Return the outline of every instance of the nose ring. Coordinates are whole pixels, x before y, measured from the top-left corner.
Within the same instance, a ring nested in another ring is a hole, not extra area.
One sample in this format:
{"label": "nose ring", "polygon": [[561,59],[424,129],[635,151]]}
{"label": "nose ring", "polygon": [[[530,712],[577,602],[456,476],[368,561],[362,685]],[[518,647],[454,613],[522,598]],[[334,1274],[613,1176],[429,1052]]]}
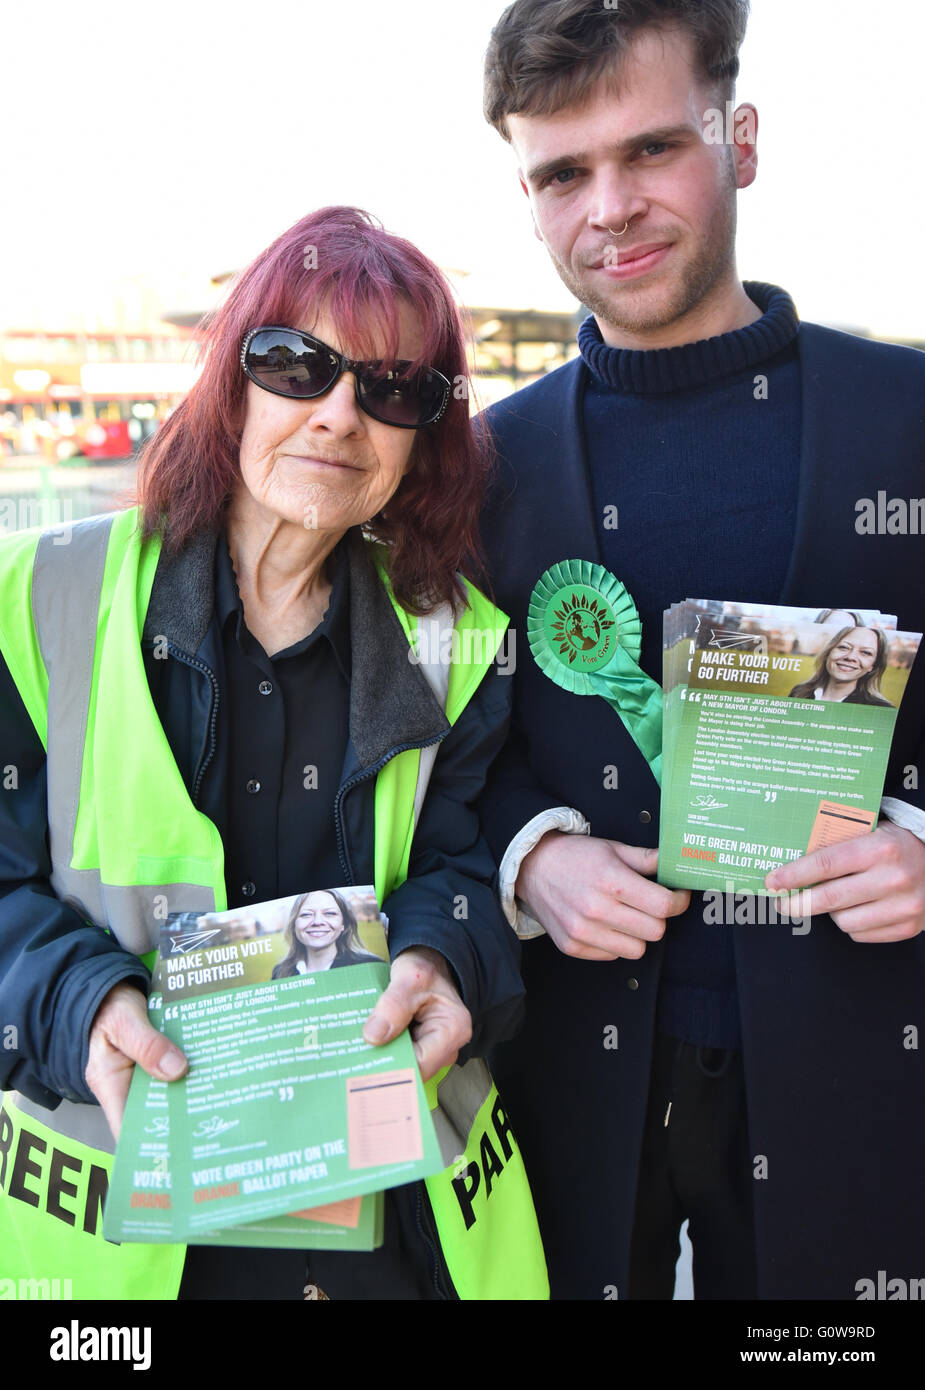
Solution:
{"label": "nose ring", "polygon": [[626,221],[624,227],[620,233],[613,232],[613,229],[607,228],[611,235],[617,238],[625,234],[628,228],[628,221]]}

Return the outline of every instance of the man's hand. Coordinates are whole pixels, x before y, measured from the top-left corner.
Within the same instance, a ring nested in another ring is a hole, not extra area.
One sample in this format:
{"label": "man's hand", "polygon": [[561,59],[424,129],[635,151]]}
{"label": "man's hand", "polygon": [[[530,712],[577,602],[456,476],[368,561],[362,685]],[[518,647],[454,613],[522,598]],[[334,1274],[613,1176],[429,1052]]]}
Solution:
{"label": "man's hand", "polygon": [[181,1052],[168,1042],[148,1021],[146,998],[136,986],[121,982],[106,994],[97,1012],[90,1032],[88,1062],[85,1075],[86,1083],[101,1105],[114,1137],[118,1139],[135,1061],[152,1077],[162,1081],[175,1080],[187,1070],[188,1062]]}
{"label": "man's hand", "polygon": [[689,892],[668,889],[649,880],[657,868],[658,850],[625,845],[619,842],[549,831],[521,863],[515,892],[563,954],[589,960],[639,959],[649,942],[662,938],[667,918],[684,912],[691,901]]}
{"label": "man's hand", "polygon": [[380,1045],[394,1038],[410,1023],[415,1054],[423,1081],[428,1080],[442,1068],[455,1062],[459,1051],[472,1037],[471,1018],[456,989],[447,962],[437,951],[423,947],[416,947],[402,952],[392,963],[389,986],[379,1000],[363,1029],[363,1035],[367,1042]]}
{"label": "man's hand", "polygon": [[891,942],[912,938],[925,929],[925,845],[908,831],[884,820],[874,832],[810,854],[772,871],[764,881],[770,891],[810,890],[789,902],[788,911],[806,916],[829,913],[839,928],[854,940],[862,943]]}

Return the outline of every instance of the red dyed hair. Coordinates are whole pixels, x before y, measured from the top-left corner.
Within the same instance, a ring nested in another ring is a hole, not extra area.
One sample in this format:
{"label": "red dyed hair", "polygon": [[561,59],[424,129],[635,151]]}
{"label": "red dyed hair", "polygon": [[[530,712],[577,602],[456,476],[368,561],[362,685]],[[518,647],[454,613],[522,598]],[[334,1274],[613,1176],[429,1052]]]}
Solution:
{"label": "red dyed hair", "polygon": [[420,613],[463,593],[456,575],[465,556],[480,556],[477,522],[489,466],[471,427],[468,406],[469,377],[462,322],[446,281],[437,267],[409,242],[389,233],[364,211],[336,205],[311,213],[285,232],[241,273],[225,303],[206,324],[204,369],[191,391],[147,444],[140,461],[137,498],[142,509],[144,535],[163,529],[165,546],[176,552],[198,531],[218,528],[239,473],[239,449],[244,423],[247,380],[239,361],[245,333],[263,324],[297,324],[324,310],[337,322],[347,353],[359,361],[384,356],[371,345],[377,330],[385,336],[387,363],[397,360],[400,300],[414,311],[422,328],[421,356],[412,366],[432,366],[454,384],[442,419],[415,432],[410,467],[384,512],[368,520],[367,529],[386,544],[386,563],[394,595],[408,610]]}

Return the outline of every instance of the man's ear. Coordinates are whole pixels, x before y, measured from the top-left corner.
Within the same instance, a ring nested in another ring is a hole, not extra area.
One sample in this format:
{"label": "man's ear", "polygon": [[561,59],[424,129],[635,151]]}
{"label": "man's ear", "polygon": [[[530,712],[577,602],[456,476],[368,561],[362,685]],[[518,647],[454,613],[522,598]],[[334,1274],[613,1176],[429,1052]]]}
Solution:
{"label": "man's ear", "polygon": [[520,185],[530,205],[535,237],[545,245],[544,239],[537,225],[529,190],[522,173],[522,170],[518,168],[517,172]]}
{"label": "man's ear", "polygon": [[733,119],[732,146],[736,177],[736,186],[741,189],[753,184],[757,174],[757,147],[758,115],[756,107],[750,103],[744,103],[736,108]]}

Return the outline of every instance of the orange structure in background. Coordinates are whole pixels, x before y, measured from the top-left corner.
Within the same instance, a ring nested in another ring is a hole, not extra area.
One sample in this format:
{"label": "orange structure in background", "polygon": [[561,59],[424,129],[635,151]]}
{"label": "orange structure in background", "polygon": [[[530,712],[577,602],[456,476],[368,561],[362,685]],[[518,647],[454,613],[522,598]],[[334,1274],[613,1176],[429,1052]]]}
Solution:
{"label": "orange structure in background", "polygon": [[60,332],[0,327],[0,454],[39,454],[51,459],[83,454],[89,457],[127,456],[133,452],[188,391],[196,377],[194,333],[159,322],[147,331],[119,332],[78,331]]}

